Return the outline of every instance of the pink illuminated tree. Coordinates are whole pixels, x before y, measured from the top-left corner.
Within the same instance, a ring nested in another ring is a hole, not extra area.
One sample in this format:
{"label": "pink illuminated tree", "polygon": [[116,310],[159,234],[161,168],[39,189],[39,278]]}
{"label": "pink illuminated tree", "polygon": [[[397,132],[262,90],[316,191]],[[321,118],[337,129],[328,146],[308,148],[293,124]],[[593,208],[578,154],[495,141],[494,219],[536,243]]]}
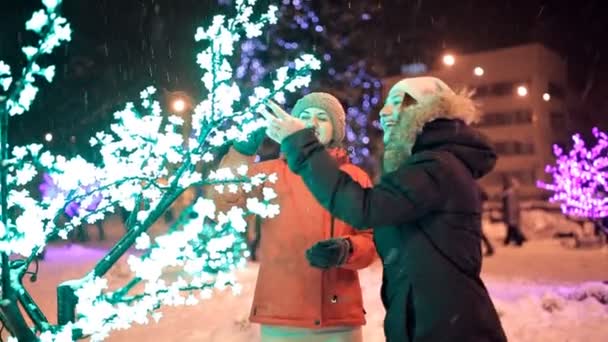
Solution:
{"label": "pink illuminated tree", "polygon": [[595,220],[608,216],[608,135],[597,128],[593,128],[592,132],[597,142],[593,147],[588,148],[580,135],[576,134],[572,137],[574,144],[569,152],[565,153],[563,149],[554,144],[553,150],[556,160],[555,165],[547,165],[544,171],[552,176],[552,182],[548,183],[539,180],[536,186],[554,192],[549,201],[560,203],[562,212],[570,216]]}

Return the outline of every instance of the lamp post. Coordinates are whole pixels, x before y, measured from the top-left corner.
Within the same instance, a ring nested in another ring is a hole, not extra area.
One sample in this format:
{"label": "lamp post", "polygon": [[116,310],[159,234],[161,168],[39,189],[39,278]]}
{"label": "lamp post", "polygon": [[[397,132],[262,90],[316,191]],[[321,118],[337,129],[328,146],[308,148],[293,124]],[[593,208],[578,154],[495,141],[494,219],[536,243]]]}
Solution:
{"label": "lamp post", "polygon": [[528,92],[528,90],[526,86],[522,85],[517,87],[517,93],[520,97],[524,97],[527,96]]}
{"label": "lamp post", "polygon": [[447,66],[453,66],[455,63],[455,59],[454,55],[450,54],[445,54],[442,59],[444,64]]}

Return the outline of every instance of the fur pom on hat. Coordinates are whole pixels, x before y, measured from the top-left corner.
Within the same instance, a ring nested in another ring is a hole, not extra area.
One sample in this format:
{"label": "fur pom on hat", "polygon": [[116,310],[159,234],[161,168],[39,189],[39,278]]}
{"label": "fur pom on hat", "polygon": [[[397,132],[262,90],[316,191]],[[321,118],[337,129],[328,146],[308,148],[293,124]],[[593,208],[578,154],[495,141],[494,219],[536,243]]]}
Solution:
{"label": "fur pom on hat", "polygon": [[305,109],[313,107],[323,109],[329,116],[333,125],[333,136],[332,141],[329,146],[333,147],[340,146],[345,136],[345,112],[342,105],[337,98],[330,94],[322,92],[314,92],[306,95],[297,101],[292,111],[292,115],[298,118]]}

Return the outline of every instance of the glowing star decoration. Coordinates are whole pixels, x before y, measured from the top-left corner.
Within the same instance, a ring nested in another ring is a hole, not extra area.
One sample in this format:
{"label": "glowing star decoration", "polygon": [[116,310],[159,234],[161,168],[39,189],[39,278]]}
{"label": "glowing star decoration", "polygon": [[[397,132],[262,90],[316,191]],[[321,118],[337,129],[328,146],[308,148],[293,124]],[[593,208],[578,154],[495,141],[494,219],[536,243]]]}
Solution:
{"label": "glowing star decoration", "polygon": [[593,219],[602,218],[608,216],[608,135],[597,128],[593,128],[592,133],[596,140],[595,146],[588,148],[579,134],[572,135],[573,145],[570,151],[566,153],[561,147],[555,145],[553,149],[556,160],[555,164],[546,166],[545,171],[552,176],[552,183],[538,181],[536,185],[553,193],[549,201],[560,203],[561,209],[563,213],[570,216]]}
{"label": "glowing star decoration", "polygon": [[263,190],[263,194],[264,200],[269,201],[275,198],[277,198],[277,195],[273,188],[264,187]]}
{"label": "glowing star decoration", "polygon": [[247,165],[241,165],[241,166],[237,168],[237,173],[242,176],[246,176],[247,175],[248,167]]}
{"label": "glowing star decoration", "polygon": [[[137,102],[128,102],[113,115],[114,120],[107,130],[95,133],[88,143],[98,151],[102,161],[95,165],[79,156],[69,158],[52,154],[39,144],[14,147],[8,164],[8,209],[15,213],[0,229],[0,251],[29,257],[40,251],[51,237],[64,237],[79,224],[97,222],[121,208],[128,213],[125,224],[128,234],[82,279],[64,281],[61,285],[71,288],[78,299],[71,309],[78,314],[71,326],[56,327],[48,322],[34,322],[49,329],[36,332],[50,339],[66,335],[63,329],[75,333],[74,340],[88,335],[92,341],[101,341],[114,330],[161,319],[157,311],[163,305],[192,305],[220,290],[230,287],[235,294],[240,291],[234,271],[246,264],[247,249],[245,216],[258,212],[264,217],[275,217],[279,212],[274,191],[266,187],[262,200],[255,197],[261,186],[271,186],[277,177],[263,174],[248,177],[246,169],[216,169],[226,143],[236,139],[242,140],[264,124],[264,119],[256,113],[261,103],[308,84],[311,71],[320,68],[320,62],[311,55],[304,54],[281,71],[270,88],[259,88],[255,102],[251,105],[244,103],[229,60],[236,43],[247,34],[258,37],[266,24],[275,22],[277,9],[271,6],[266,13],[258,16],[254,13],[255,1],[236,1],[236,17],[216,16],[209,27],[196,29],[196,40],[205,40],[205,49],[196,57],[203,71],[201,80],[207,89],[206,96],[194,109],[191,135],[186,141],[181,133],[182,121],[163,112],[154,87],[143,89]],[[194,187],[221,187],[233,193],[246,188],[251,196],[244,207],[235,207],[220,213],[211,199],[196,198],[164,234],[153,238],[145,232],[186,192]],[[141,251],[127,258],[131,278],[123,287],[109,288],[106,273],[133,246]],[[60,32],[57,37],[65,37],[66,25],[50,12],[60,1],[46,0],[47,23],[40,14],[28,24],[34,30]],[[38,55],[60,38],[54,40],[43,39],[38,52],[32,52],[30,74],[52,79],[54,68],[34,66]],[[27,84],[15,94],[15,104],[7,104],[7,110],[24,110],[35,93]],[[48,174],[44,200],[37,200],[28,190],[37,180],[37,169]],[[165,280],[164,273],[174,267],[183,268],[188,274],[183,279]],[[19,274],[28,269],[29,262],[9,271]],[[18,294],[26,291],[18,281],[11,285]],[[1,65],[3,76],[11,70]],[[58,217],[68,213],[66,220]],[[140,292],[133,294],[136,285]]]}
{"label": "glowing star decoration", "polygon": [[61,0],[42,0],[42,2],[49,12],[50,10],[51,12],[55,10],[55,8],[61,4]]}
{"label": "glowing star decoration", "polygon": [[150,246],[150,238],[148,234],[144,233],[142,233],[136,240],[135,248],[140,250],[144,250],[149,248]]}
{"label": "glowing star decoration", "polygon": [[26,22],[26,29],[38,33],[48,24],[49,20],[49,18],[45,11],[46,10],[40,10],[35,12],[34,12],[31,19]]}
{"label": "glowing star decoration", "polygon": [[7,91],[12,83],[12,79],[10,71],[10,66],[6,64],[2,61],[0,59],[0,88],[1,86],[3,91]]}
{"label": "glowing star decoration", "polygon": [[0,239],[3,239],[6,233],[6,229],[3,222],[0,221]]}

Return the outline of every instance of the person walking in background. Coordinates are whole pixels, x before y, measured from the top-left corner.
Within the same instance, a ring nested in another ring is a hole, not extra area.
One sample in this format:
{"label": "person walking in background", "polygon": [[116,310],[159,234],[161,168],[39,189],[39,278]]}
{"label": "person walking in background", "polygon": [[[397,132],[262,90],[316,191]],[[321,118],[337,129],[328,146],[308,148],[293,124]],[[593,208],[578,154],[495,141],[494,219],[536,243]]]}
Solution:
{"label": "person walking in background", "polygon": [[[487,256],[492,256],[494,253],[494,248],[485,233],[482,226],[481,232],[481,236],[482,242],[485,248],[485,252],[484,255]],[[484,203],[489,199],[489,197],[486,191],[480,186],[477,187],[479,187],[481,203],[481,214],[483,218]]]}
{"label": "person walking in background", "polygon": [[506,226],[507,231],[504,243],[505,246],[511,243],[517,246],[522,246],[525,241],[527,240],[520,228],[521,216],[520,200],[517,192],[515,180],[511,177],[505,177],[503,180],[503,188],[502,197],[503,207],[502,205],[503,213],[503,220]]}

